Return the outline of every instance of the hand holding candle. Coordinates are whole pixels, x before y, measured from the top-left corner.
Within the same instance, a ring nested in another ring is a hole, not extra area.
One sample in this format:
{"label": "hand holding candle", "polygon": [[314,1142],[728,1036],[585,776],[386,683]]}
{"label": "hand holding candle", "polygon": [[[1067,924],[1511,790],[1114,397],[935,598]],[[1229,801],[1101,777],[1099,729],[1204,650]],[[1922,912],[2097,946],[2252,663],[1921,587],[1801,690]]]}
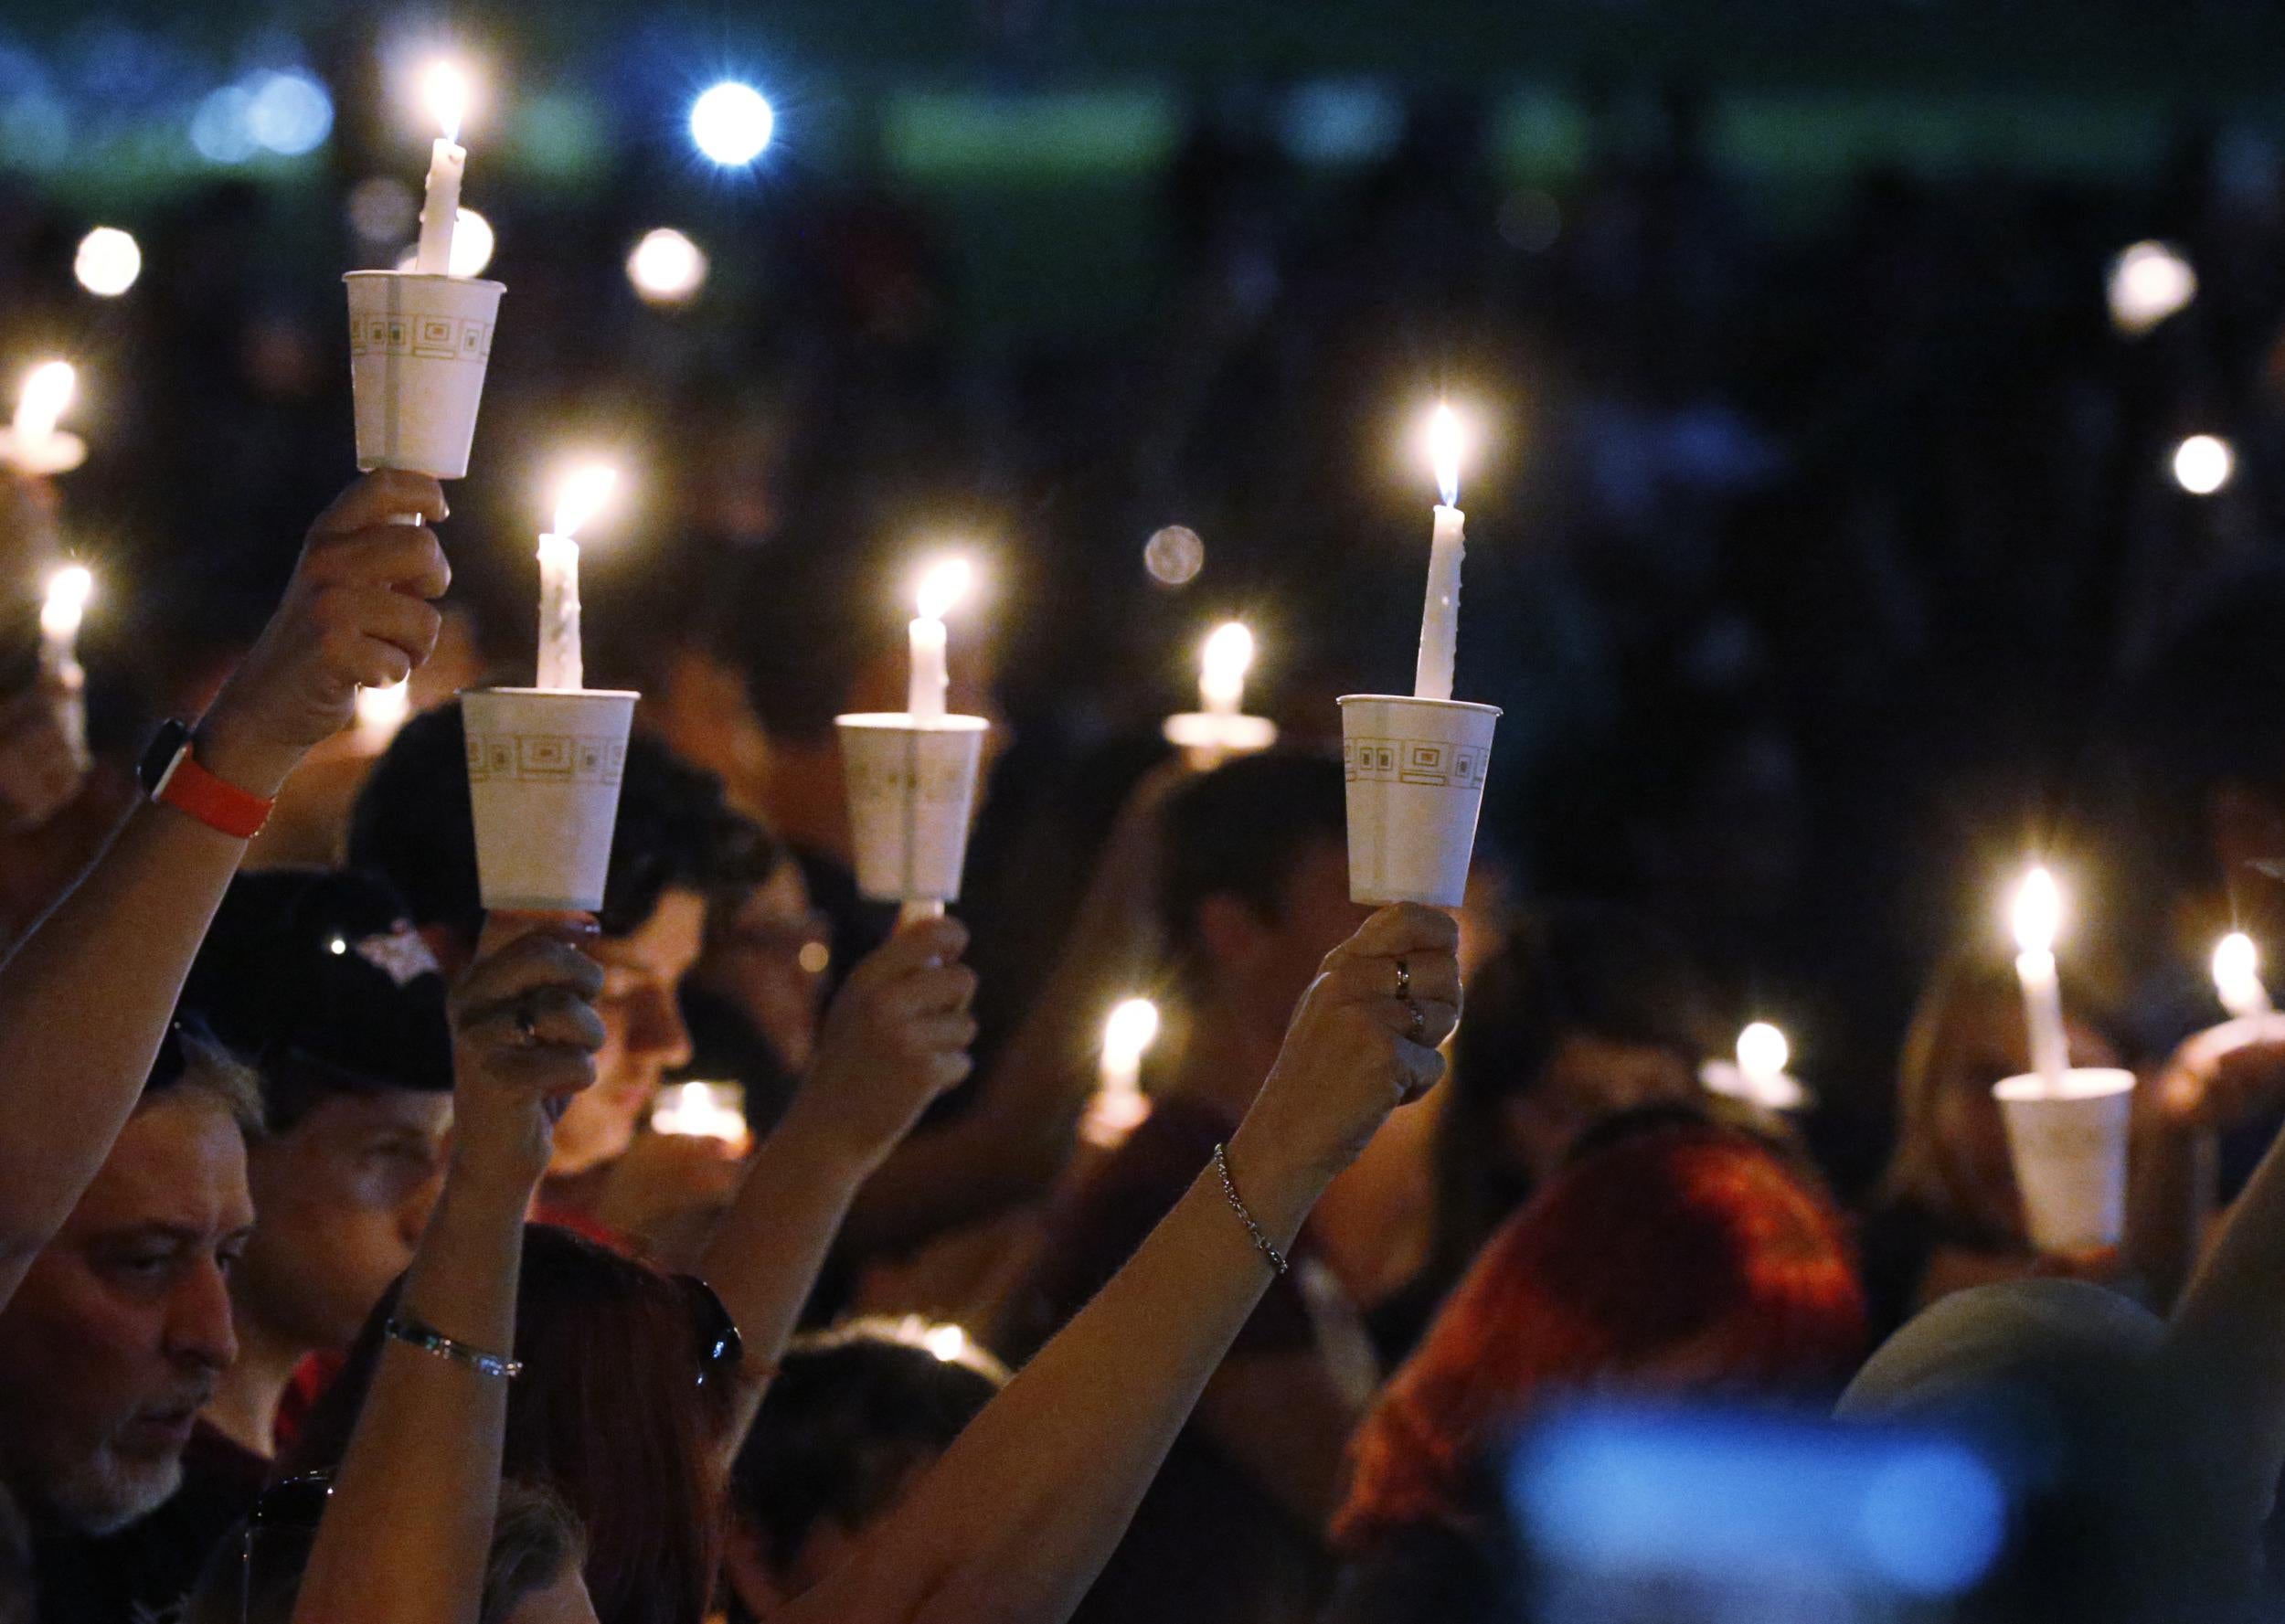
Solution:
{"label": "hand holding candle", "polygon": [[1434,510],[1432,548],[1416,673],[1415,697],[1449,701],[1453,695],[1458,610],[1463,556],[1464,515],[1456,505],[1464,435],[1459,419],[1448,404],[1438,404],[1427,430],[1430,455],[1441,501]]}
{"label": "hand holding candle", "polygon": [[2015,964],[2025,1001],[2032,1069],[2050,1091],[2061,1092],[2069,1065],[2068,1043],[2060,1003],[2059,979],[2053,946],[2060,926],[2061,898],[2053,876],[2043,865],[2029,869],[2016,891],[2011,912],[2013,929],[2019,950]]}
{"label": "hand holding candle", "polygon": [[429,68],[423,80],[423,100],[443,132],[433,143],[421,214],[416,267],[421,274],[450,274],[453,236],[467,150],[457,143],[469,100],[469,85],[465,75],[450,62],[439,62]]}
{"label": "hand holding candle", "polygon": [[579,549],[574,535],[604,505],[617,483],[617,472],[609,466],[590,465],[570,473],[561,487],[551,529],[540,536],[538,553],[541,578],[537,686],[543,690],[577,691],[584,687],[579,580]]}

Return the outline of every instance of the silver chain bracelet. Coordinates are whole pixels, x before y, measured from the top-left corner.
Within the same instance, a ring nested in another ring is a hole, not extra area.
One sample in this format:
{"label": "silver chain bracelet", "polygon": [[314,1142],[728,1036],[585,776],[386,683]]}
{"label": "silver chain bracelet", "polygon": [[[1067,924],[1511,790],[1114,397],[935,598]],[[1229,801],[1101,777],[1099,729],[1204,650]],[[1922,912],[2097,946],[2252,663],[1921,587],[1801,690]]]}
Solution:
{"label": "silver chain bracelet", "polygon": [[484,1375],[511,1380],[521,1375],[523,1366],[520,1361],[479,1350],[442,1334],[422,1322],[404,1317],[391,1317],[384,1326],[386,1336],[434,1356],[464,1365]]}
{"label": "silver chain bracelet", "polygon": [[1226,1199],[1245,1227],[1253,1244],[1270,1261],[1279,1276],[1289,1272],[1288,1260],[1271,1242],[1256,1221],[1238,1193],[1228,1163],[1225,1144],[1218,1143],[1214,1147],[1213,1159]]}

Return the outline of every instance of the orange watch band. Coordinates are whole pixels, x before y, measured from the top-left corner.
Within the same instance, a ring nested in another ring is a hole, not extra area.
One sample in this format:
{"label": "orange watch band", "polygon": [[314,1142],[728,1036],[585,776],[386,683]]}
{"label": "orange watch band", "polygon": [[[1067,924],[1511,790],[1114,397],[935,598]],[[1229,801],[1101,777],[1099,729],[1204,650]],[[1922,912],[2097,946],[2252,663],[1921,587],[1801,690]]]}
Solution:
{"label": "orange watch band", "polygon": [[190,746],[185,745],[152,795],[153,801],[172,807],[235,839],[250,840],[264,828],[276,801],[259,797],[213,774],[197,760]]}

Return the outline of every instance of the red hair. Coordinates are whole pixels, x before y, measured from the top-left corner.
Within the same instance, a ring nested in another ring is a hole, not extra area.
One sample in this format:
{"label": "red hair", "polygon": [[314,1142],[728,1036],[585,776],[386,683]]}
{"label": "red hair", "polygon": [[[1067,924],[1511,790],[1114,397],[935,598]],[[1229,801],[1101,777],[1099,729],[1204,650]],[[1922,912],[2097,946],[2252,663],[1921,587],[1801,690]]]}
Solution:
{"label": "red hair", "polygon": [[1334,1543],[1352,1554],[1371,1548],[1397,1528],[1429,1522],[1465,1524],[1470,1474],[1485,1451],[1547,1396],[1592,1385],[1673,1393],[1740,1385],[1783,1389],[1837,1384],[1863,1353],[1866,1311],[1840,1213],[1772,1149],[1748,1135],[1706,1124],[1648,1130],[1592,1154],[1565,1173],[1492,1238],[1441,1310],[1417,1352],[1393,1376],[1352,1443],[1353,1486],[1333,1525]]}

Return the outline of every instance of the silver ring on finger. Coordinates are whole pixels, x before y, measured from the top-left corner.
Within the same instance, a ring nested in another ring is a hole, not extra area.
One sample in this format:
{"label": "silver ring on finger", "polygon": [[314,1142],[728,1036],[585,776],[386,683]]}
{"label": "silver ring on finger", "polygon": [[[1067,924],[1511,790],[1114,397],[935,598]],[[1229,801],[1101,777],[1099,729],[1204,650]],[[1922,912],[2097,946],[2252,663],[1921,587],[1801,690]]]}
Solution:
{"label": "silver ring on finger", "polygon": [[1395,998],[1400,1002],[1410,1003],[1411,975],[1407,960],[1400,957],[1395,961],[1396,979]]}

